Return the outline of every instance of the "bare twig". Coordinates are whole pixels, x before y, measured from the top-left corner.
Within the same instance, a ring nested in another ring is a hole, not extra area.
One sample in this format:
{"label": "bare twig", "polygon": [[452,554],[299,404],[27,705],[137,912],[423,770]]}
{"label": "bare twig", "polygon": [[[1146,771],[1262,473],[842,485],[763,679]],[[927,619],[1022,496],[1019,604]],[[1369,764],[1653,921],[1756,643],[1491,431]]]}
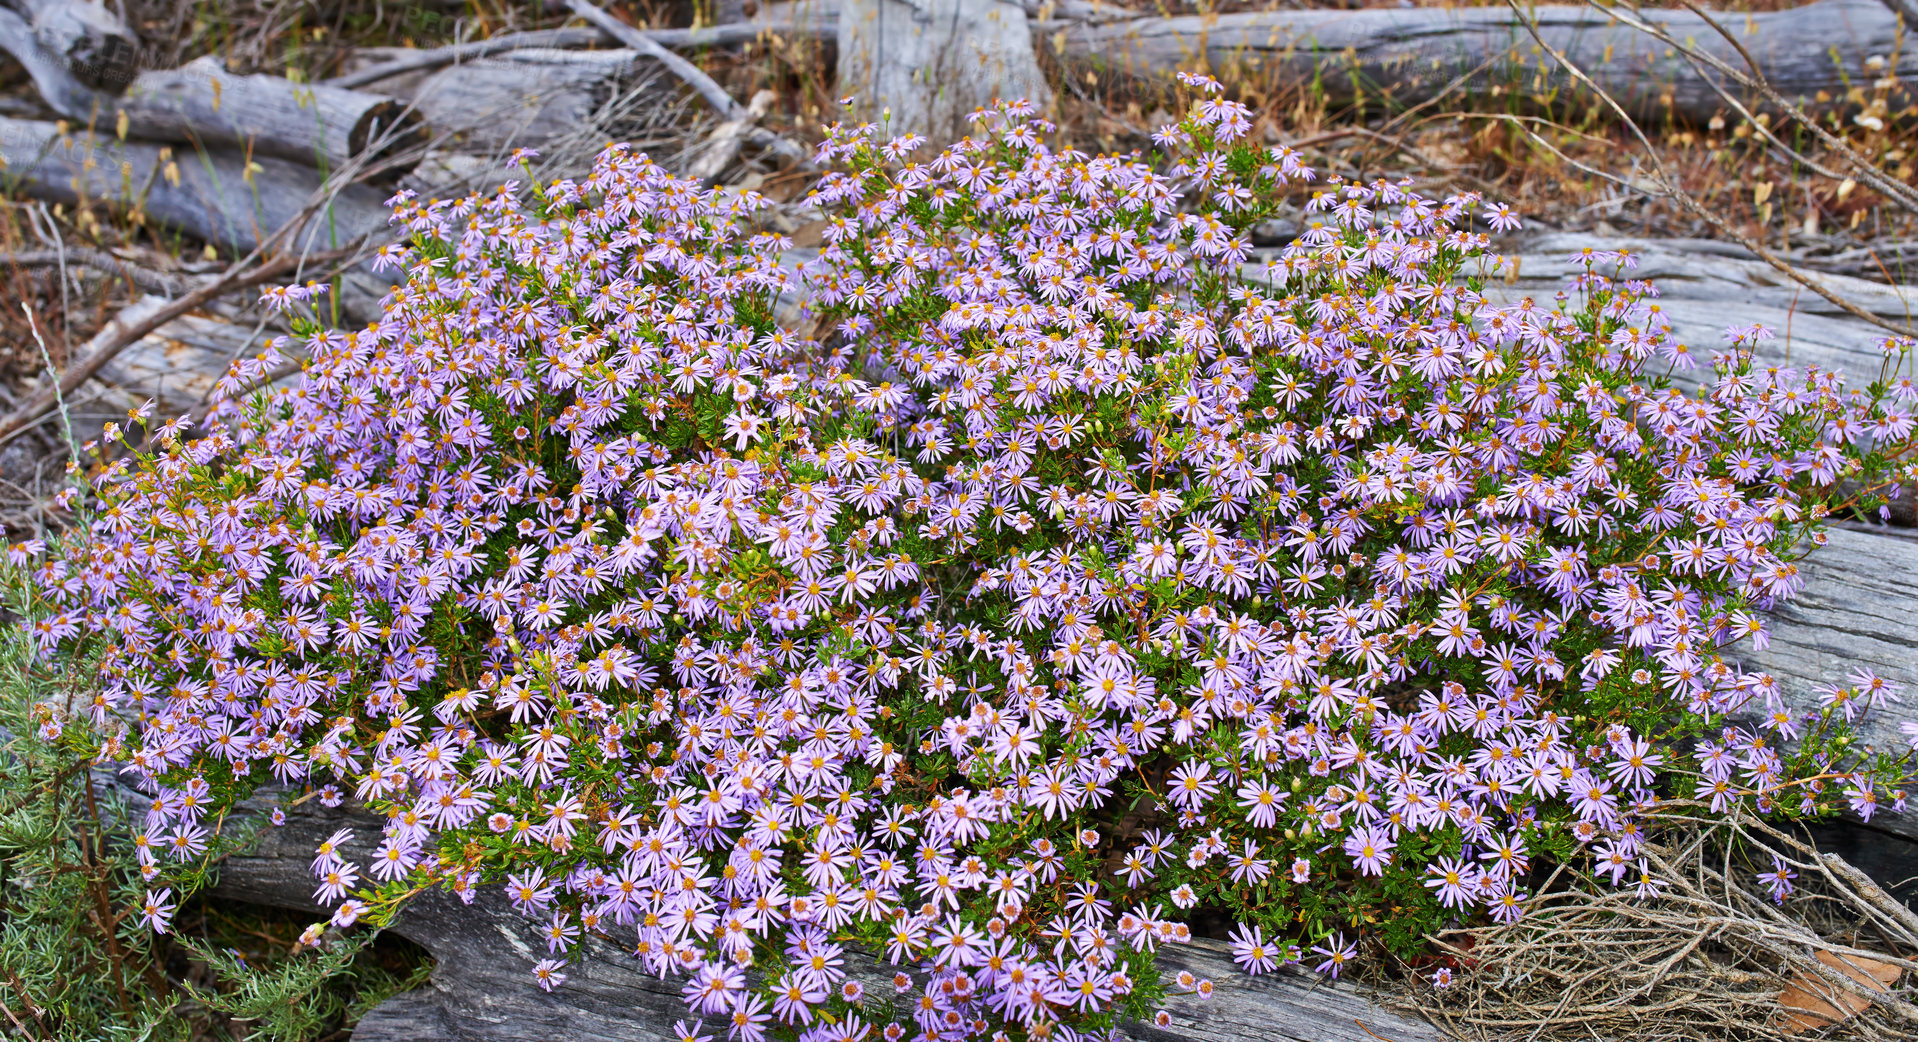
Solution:
{"label": "bare twig", "polygon": [[[141,290],[157,293],[175,293],[181,290],[185,282],[184,278],[137,265],[104,250],[76,246],[64,248],[64,261],[110,275],[124,277]],[[0,259],[19,268],[56,267],[62,263],[61,250],[44,249],[13,253]]]}
{"label": "bare twig", "polygon": [[[1864,960],[1908,971],[1918,967],[1907,954],[1918,937],[1892,922],[1882,934],[1886,949],[1863,947],[1858,928],[1866,909],[1901,906],[1855,868],[1758,819],[1741,813],[1721,819],[1700,803],[1674,800],[1654,815],[1656,828],[1642,851],[1642,869],[1658,880],[1663,896],[1649,897],[1606,884],[1588,866],[1566,872],[1566,884],[1541,886],[1526,916],[1507,926],[1450,929],[1432,940],[1464,969],[1450,992],[1404,992],[1406,1000],[1457,1037],[1516,1042],[1581,1042],[1601,1038],[1639,1038],[1673,1042],[1713,1042],[1728,1038],[1785,1042],[1804,1028],[1780,993],[1789,985],[1824,1001],[1856,1038],[1907,1037],[1918,1016],[1909,987],[1877,987],[1838,968]],[[1796,894],[1780,905],[1756,874],[1782,860],[1799,871]]]}
{"label": "bare twig", "polygon": [[636,51],[654,58],[693,89],[727,121],[743,121],[750,130],[746,139],[801,165],[810,159],[809,151],[797,143],[765,128],[751,127],[758,120],[749,108],[740,104],[702,70],[684,58],[667,50],[644,32],[620,21],[587,0],[566,0],[570,9]]}
{"label": "bare twig", "polygon": [[[1592,5],[1635,30],[1646,33],[1688,59],[1695,66],[1707,66],[1745,88],[1761,95],[1765,101],[1811,132],[1823,145],[1841,156],[1854,171],[1859,180],[1900,203],[1904,208],[1918,213],[1918,190],[1884,173],[1841,138],[1829,132],[1799,106],[1777,92],[1764,77],[1758,65],[1740,41],[1707,12],[1700,9],[1690,0],[1678,0],[1730,43],[1751,68],[1749,74],[1686,41],[1679,41],[1663,28],[1608,0],[1588,0]],[[1802,160],[1803,156],[1783,143],[1710,77],[1701,76],[1777,147]]]}
{"label": "bare twig", "polygon": [[656,42],[644,31],[628,25],[586,0],[566,0],[571,10],[623,44],[658,61],[676,76],[695,90],[726,120],[745,119],[749,113],[704,71]]}
{"label": "bare twig", "polygon": [[32,309],[24,300],[20,306],[28,321],[32,336],[38,346],[50,380],[54,381],[54,400],[52,404],[57,408],[62,419],[65,439],[71,451],[78,453],[79,446],[74,436],[71,418],[62,392],[57,381],[57,374],[44,339],[41,334]]}
{"label": "bare twig", "polygon": [[351,256],[359,247],[356,242],[344,248],[305,256],[281,255],[257,264],[249,257],[233,265],[224,274],[141,320],[129,323],[102,341],[87,358],[72,366],[0,422],[0,440],[8,437],[38,420],[65,395],[74,392],[129,346],[170,321],[195,309],[230,291],[256,285],[281,276],[305,263],[322,263]]}
{"label": "bare twig", "polygon": [[554,48],[567,49],[593,46],[607,36],[597,27],[564,27],[511,33],[486,39],[422,50],[323,81],[327,85],[345,88],[358,88],[389,78],[411,72],[433,69],[493,55],[531,48]]}
{"label": "bare twig", "polygon": [[[327,86],[360,87],[406,73],[427,70],[512,51],[535,48],[583,49],[607,41],[626,42],[597,23],[586,27],[567,27],[511,33],[487,39],[428,49],[397,57],[373,66],[323,81]],[[760,40],[768,32],[786,36],[823,36],[837,30],[834,22],[824,19],[806,21],[746,22],[694,28],[632,30],[662,47],[682,49],[735,46]]]}
{"label": "bare twig", "polygon": [[[1760,259],[1788,278],[1822,297],[1848,314],[1898,335],[1907,336],[1918,335],[1918,330],[1887,320],[1856,305],[1822,283],[1802,273],[1760,242],[1735,228],[1721,216],[1704,206],[1667,173],[1657,150],[1622,105],[1565,53],[1551,45],[1516,0],[1506,1],[1539,46],[1606,105],[1641,145],[1654,173],[1652,179],[1658,194],[1676,201],[1690,213],[1709,224],[1723,236],[1738,242]],[[1725,66],[1728,75],[1742,75]],[[1533,140],[1542,142],[1542,138],[1533,133]],[[1603,0],[1590,0],[1595,4],[1602,4]],[[1603,7],[1610,14],[1615,8]],[[1643,192],[1645,186],[1633,186]]]}

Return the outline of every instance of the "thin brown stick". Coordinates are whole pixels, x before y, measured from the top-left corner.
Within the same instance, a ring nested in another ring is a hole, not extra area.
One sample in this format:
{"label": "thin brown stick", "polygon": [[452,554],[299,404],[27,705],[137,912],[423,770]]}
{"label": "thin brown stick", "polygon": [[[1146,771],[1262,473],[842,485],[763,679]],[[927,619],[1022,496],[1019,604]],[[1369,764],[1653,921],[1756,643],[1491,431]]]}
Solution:
{"label": "thin brown stick", "polygon": [[148,292],[165,293],[179,292],[185,282],[185,278],[137,265],[104,250],[74,246],[59,250],[46,249],[16,252],[5,257],[4,262],[22,268],[55,267],[64,263],[82,266],[105,274],[124,277],[137,287]]}
{"label": "thin brown stick", "polygon": [[62,396],[73,393],[127,347],[169,322],[230,291],[264,283],[298,267],[303,263],[323,263],[351,256],[359,247],[355,243],[343,248],[306,256],[282,255],[248,268],[243,263],[235,265],[224,274],[142,320],[123,327],[81,362],[70,366],[58,379],[36,393],[10,415],[0,421],[0,440],[9,437],[43,417]]}
{"label": "thin brown stick", "polygon": [[[1703,205],[1668,174],[1654,147],[1637,123],[1613,97],[1568,56],[1545,40],[1534,21],[1527,16],[1516,0],[1506,0],[1540,48],[1561,64],[1575,79],[1584,84],[1613,112],[1640,143],[1654,171],[1654,179],[1662,195],[1674,200],[1695,216],[1709,224],[1722,235],[1739,243],[1765,263],[1800,285],[1811,290],[1848,314],[1900,336],[1918,336],[1918,328],[1889,321],[1856,305],[1820,282],[1800,272],[1759,241],[1731,226],[1729,222]],[[1542,138],[1533,133],[1533,140],[1543,142]]]}
{"label": "thin brown stick", "polygon": [[[1706,12],[1696,7],[1692,0],[1678,0],[1681,4],[1698,15],[1734,47],[1752,69],[1749,74],[1716,57],[1672,36],[1663,28],[1638,17],[1635,11],[1627,13],[1609,0],[1587,0],[1595,7],[1635,30],[1646,33],[1688,59],[1694,66],[1706,65],[1744,87],[1762,95],[1768,103],[1811,132],[1822,144],[1836,152],[1861,176],[1860,180],[1899,202],[1905,208],[1918,213],[1918,190],[1886,175],[1842,139],[1830,133],[1800,107],[1778,93],[1762,75],[1756,62],[1736,38]],[[1746,112],[1745,116],[1779,147],[1792,151]],[[1722,87],[1704,76],[1721,97],[1727,97]]]}

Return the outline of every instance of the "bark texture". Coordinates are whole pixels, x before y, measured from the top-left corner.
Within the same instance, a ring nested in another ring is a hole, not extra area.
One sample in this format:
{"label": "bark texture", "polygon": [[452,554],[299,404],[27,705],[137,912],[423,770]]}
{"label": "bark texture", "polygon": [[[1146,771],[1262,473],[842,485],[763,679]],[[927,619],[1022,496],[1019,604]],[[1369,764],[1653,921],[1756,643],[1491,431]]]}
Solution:
{"label": "bark texture", "polygon": [[[75,205],[83,200],[142,210],[148,219],[239,252],[249,251],[309,205],[321,190],[321,176],[310,167],[274,158],[247,160],[237,152],[215,151],[199,154],[147,142],[106,140],[77,131],[62,134],[54,122],[0,119],[0,177],[14,181],[30,195]],[[336,192],[287,246],[296,249],[326,250],[386,226],[389,212],[376,188],[350,185]]]}
{"label": "bark texture", "polygon": [[332,171],[359,157],[397,156],[425,141],[421,118],[392,97],[320,84],[300,84],[278,76],[228,74],[218,57],[207,56],[176,69],[141,72],[112,108],[127,115],[129,135],[150,140],[229,146]]}
{"label": "bark texture", "polygon": [[[1270,78],[1281,85],[1313,84],[1337,104],[1360,99],[1399,108],[1429,100],[1448,88],[1468,95],[1562,100],[1575,81],[1507,5],[1498,6],[1288,10],[1055,25],[1061,51],[1113,72],[1162,77],[1183,68]],[[1902,43],[1899,19],[1879,0],[1821,0],[1800,7],[1744,15],[1720,12],[1713,15],[1783,96],[1809,103],[1823,90],[1835,98],[1894,71],[1906,78],[1918,71],[1918,53]],[[1587,5],[1527,7],[1545,44],[1564,55],[1639,118],[1702,121],[1730,109],[1712,85],[1720,76],[1668,51],[1665,45]],[[1691,10],[1644,8],[1639,14],[1737,68],[1746,68],[1737,46]],[[1877,72],[1865,66],[1873,56],[1889,63]]]}
{"label": "bark texture", "polygon": [[353,159],[400,155],[425,140],[420,118],[391,97],[320,84],[298,84],[278,76],[229,74],[216,56],[208,56],[176,69],[144,71],[126,81],[101,85],[101,70],[74,63],[44,44],[31,24],[13,11],[0,8],[0,46],[24,66],[45,104],[63,117],[132,139],[246,149],[252,153],[336,170]]}
{"label": "bark texture", "polygon": [[970,114],[998,100],[1026,99],[1043,107],[1051,95],[1034,57],[1032,37],[1022,5],[1001,0],[841,0],[838,27],[838,64],[841,93],[854,95],[857,118],[879,121],[891,134],[920,133],[937,144],[967,135]]}
{"label": "bark texture", "polygon": [[[146,220],[245,255],[311,206],[312,212],[301,226],[280,241],[281,249],[308,254],[343,246],[360,237],[385,235],[390,214],[379,189],[353,184],[321,197],[322,178],[312,167],[268,157],[249,160],[225,149],[196,153],[145,142],[118,142],[75,131],[62,134],[55,123],[0,118],[0,183],[34,197],[76,205],[102,202],[123,210],[137,210]],[[392,287],[393,278],[362,265],[348,270],[339,298],[345,315],[359,322],[379,314],[379,299]]]}
{"label": "bark texture", "polygon": [[[426,77],[416,87],[399,89],[436,133],[448,134],[461,151],[489,156],[519,147],[539,148],[580,128],[615,94],[658,73],[657,64],[631,50],[575,51],[542,48],[520,50],[444,68]],[[660,83],[659,90],[670,90],[672,85]]]}
{"label": "bark texture", "polygon": [[35,42],[43,53],[63,65],[76,80],[90,89],[119,90],[130,82],[137,70],[138,38],[120,17],[95,0],[14,0],[14,5],[30,25]]}

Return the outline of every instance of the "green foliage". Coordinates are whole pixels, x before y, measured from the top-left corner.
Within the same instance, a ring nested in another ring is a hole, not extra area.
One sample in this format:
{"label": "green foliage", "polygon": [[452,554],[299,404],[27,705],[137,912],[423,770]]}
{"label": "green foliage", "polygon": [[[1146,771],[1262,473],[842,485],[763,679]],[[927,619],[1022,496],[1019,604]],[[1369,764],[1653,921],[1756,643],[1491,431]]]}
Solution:
{"label": "green foliage", "polygon": [[295,1042],[324,1037],[336,1023],[352,1023],[388,997],[423,983],[430,966],[422,963],[405,977],[386,971],[366,958],[376,934],[363,932],[338,939],[316,953],[257,966],[235,951],[187,939],[181,944],[210,969],[215,986],[189,986],[192,995],[205,1009],[244,1026],[247,1038],[264,1042]]}
{"label": "green foliage", "polygon": [[[100,743],[81,713],[94,692],[90,665],[68,657],[36,659],[25,627],[0,623],[0,1014],[0,1038],[127,1042],[175,1042],[211,1038],[300,1042],[334,1035],[387,997],[418,984],[431,963],[374,949],[377,933],[330,938],[317,949],[289,955],[303,918],[219,900],[217,914],[203,893],[215,882],[217,859],[250,843],[259,826],[251,818],[226,818],[202,858],[169,872],[173,900],[181,903],[170,934],[156,935],[138,918],[147,890],[128,838],[142,811],[106,771],[94,767],[91,753]],[[17,571],[0,565],[0,589],[10,614],[18,619],[24,581]]]}

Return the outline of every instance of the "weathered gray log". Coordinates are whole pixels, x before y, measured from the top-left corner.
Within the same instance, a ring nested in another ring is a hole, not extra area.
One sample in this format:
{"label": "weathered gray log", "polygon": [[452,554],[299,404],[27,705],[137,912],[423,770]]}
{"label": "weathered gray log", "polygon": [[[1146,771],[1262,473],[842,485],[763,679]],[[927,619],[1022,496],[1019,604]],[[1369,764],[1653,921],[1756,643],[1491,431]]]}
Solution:
{"label": "weathered gray log", "polygon": [[[250,251],[317,198],[324,182],[312,167],[274,158],[246,158],[220,149],[199,154],[141,141],[120,141],[71,130],[63,135],[53,122],[0,119],[0,176],[17,182],[31,196],[69,203],[104,202],[123,208],[139,207],[147,218],[241,253]],[[288,248],[327,250],[386,226],[390,211],[375,188],[353,185],[338,189]]]}
{"label": "weathered gray log", "polygon": [[[669,1038],[674,1020],[690,1019],[675,984],[641,972],[636,960],[612,942],[596,939],[583,945],[564,985],[549,995],[535,987],[529,971],[548,952],[534,939],[538,925],[514,912],[496,886],[486,886],[469,906],[443,893],[426,893],[409,905],[391,929],[429,950],[437,962],[427,986],[392,999],[366,1016],[353,1031],[356,1042],[547,1042],[558,1039],[604,1042]],[[1237,971],[1219,942],[1202,941],[1161,951],[1159,967],[1169,976],[1184,968],[1217,984],[1215,997],[1169,996],[1163,1006],[1174,1016],[1171,1030],[1129,1024],[1131,1037],[1160,1042],[1437,1042],[1444,1037],[1428,1023],[1381,1008],[1370,994],[1351,985],[1291,972],[1251,978]],[[309,865],[318,842],[345,824],[357,828],[350,854],[365,860],[382,822],[308,804],[290,811],[287,826],[267,830],[253,852],[229,858],[221,869],[218,893],[235,899],[318,912]],[[890,995],[892,968],[867,959],[849,967],[874,995]]]}
{"label": "weathered gray log", "polygon": [[[1104,23],[1060,22],[1040,30],[1061,33],[1064,52],[1113,72],[1155,77],[1193,68],[1268,76],[1286,85],[1313,84],[1336,103],[1362,98],[1404,107],[1428,100],[1449,86],[1468,95],[1563,100],[1574,82],[1505,4],[1491,6],[1259,11],[1221,15],[1142,19]],[[1811,101],[1822,91],[1840,98],[1855,84],[1870,84],[1889,74],[1909,78],[1918,70],[1918,53],[1901,43],[1899,20],[1880,0],[1821,0],[1781,11],[1713,15],[1752,56],[1774,87],[1789,99]],[[1564,54],[1641,119],[1671,116],[1699,123],[1728,110],[1707,75],[1651,37],[1616,22],[1591,6],[1551,5],[1525,8],[1549,47]],[[1688,11],[1646,8],[1639,12],[1705,52],[1743,69],[1743,57],[1702,16]],[[1580,87],[1581,105],[1595,103]],[[1873,57],[1886,63],[1880,68],[1867,67]]]}
{"label": "weathered gray log", "polygon": [[301,84],[278,76],[230,74],[217,56],[205,56],[177,69],[142,71],[112,105],[114,119],[125,112],[130,136],[149,140],[232,146],[264,155],[334,170],[361,156],[368,159],[401,156],[427,138],[421,118],[392,97],[320,84]]}
{"label": "weathered gray log", "polygon": [[[1861,321],[1731,244],[1705,240],[1652,240],[1573,233],[1528,235],[1501,249],[1518,264],[1515,275],[1509,267],[1485,272],[1488,293],[1495,301],[1509,302],[1527,295],[1548,306],[1576,268],[1568,258],[1581,248],[1629,249],[1638,257],[1638,266],[1630,271],[1601,266],[1600,272],[1652,280],[1659,293],[1658,303],[1676,338],[1689,345],[1701,371],[1709,371],[1710,352],[1723,346],[1727,326],[1764,325],[1777,337],[1763,348],[1763,357],[1779,362],[1842,370],[1858,382],[1875,378],[1885,358],[1876,346],[1887,334],[1883,330]],[[1890,285],[1849,276],[1814,273],[1810,275],[1867,312],[1906,323],[1918,318],[1918,286]]]}
{"label": "weathered gray log", "polygon": [[[1859,384],[1877,377],[1886,359],[1876,346],[1886,332],[1848,314],[1732,245],[1714,241],[1650,240],[1554,233],[1526,236],[1505,249],[1518,268],[1485,271],[1488,295],[1501,304],[1529,296],[1547,305],[1575,269],[1569,255],[1585,247],[1632,250],[1640,262],[1628,275],[1652,280],[1659,292],[1658,304],[1676,338],[1690,346],[1701,371],[1709,372],[1710,351],[1722,345],[1727,326],[1765,325],[1777,335],[1758,350],[1761,361],[1842,371]],[[1856,525],[1833,528],[1828,545],[1809,554],[1800,564],[1807,576],[1803,594],[1773,614],[1770,646],[1762,651],[1739,647],[1730,657],[1776,676],[1789,705],[1799,712],[1818,707],[1817,684],[1843,684],[1853,668],[1865,668],[1906,687],[1906,702],[1865,716],[1858,743],[1891,752],[1910,748],[1898,725],[1918,718],[1918,530]],[[1865,311],[1908,322],[1918,313],[1918,287],[1877,283],[1845,275],[1814,276]],[[1918,839],[1918,805],[1906,814],[1879,813],[1872,824],[1888,831]]]}
{"label": "weathered gray log", "polygon": [[94,110],[100,94],[92,87],[82,82],[61,51],[45,45],[25,16],[9,8],[0,7],[0,50],[8,53],[26,70],[42,100],[51,108],[63,115]]}
{"label": "weathered gray log", "polygon": [[137,72],[138,38],[117,15],[93,0],[12,0],[12,5],[22,13],[41,52],[62,63],[70,75],[88,89],[116,91],[124,87]]}
{"label": "weathered gray log", "polygon": [[[54,123],[0,118],[0,184],[15,186],[30,196],[73,205],[98,202],[143,213],[146,219],[240,254],[248,253],[313,205],[315,211],[296,232],[282,241],[281,249],[302,253],[320,252],[345,245],[364,235],[384,234],[391,213],[378,190],[362,185],[347,185],[322,198],[323,181],[317,171],[305,165],[267,157],[250,160],[223,150],[173,155],[165,145],[115,140],[73,131],[63,134]],[[349,270],[340,300],[348,315],[362,318],[378,314],[378,300],[394,282],[363,265]]]}
{"label": "weathered gray log", "polygon": [[[1891,753],[1910,750],[1899,724],[1918,719],[1918,530],[1847,525],[1829,530],[1829,543],[1798,562],[1806,579],[1802,595],[1772,612],[1770,645],[1764,650],[1749,650],[1739,656],[1750,666],[1776,676],[1788,703],[1799,709],[1816,707],[1819,700],[1813,688],[1822,683],[1845,685],[1850,672],[1863,668],[1905,687],[1905,702],[1866,714],[1859,725],[1856,744]],[[1879,813],[1871,822],[1889,831],[1918,839],[1918,806],[1905,814]]]}
{"label": "weathered gray log", "polygon": [[882,124],[892,135],[913,132],[927,136],[936,144],[967,135],[970,114],[998,100],[1025,99],[1043,108],[1051,94],[1034,56],[1033,40],[1022,5],[1011,0],[840,0],[837,66],[841,93],[855,96],[855,114]]}
{"label": "weathered gray log", "polygon": [[[646,36],[671,48],[727,44],[770,31],[793,35],[818,34],[836,14],[842,90],[859,95],[866,117],[890,109],[897,129],[956,120],[959,133],[973,107],[999,97],[1046,97],[1044,81],[1026,64],[1034,48],[1045,47],[1104,71],[1163,78],[1182,67],[1255,73],[1289,86],[1312,84],[1336,101],[1371,100],[1411,106],[1450,88],[1464,96],[1513,95],[1524,99],[1566,97],[1573,77],[1541,48],[1524,22],[1507,7],[1263,11],[1173,18],[1124,17],[1124,9],[1083,1],[1052,4],[1052,19],[1038,20],[1048,5],[1038,0],[852,0],[843,4],[768,5],[756,21],[694,30],[646,30]],[[1783,11],[1716,15],[1784,97],[1803,102],[1844,95],[1853,85],[1918,74],[1918,49],[1901,45],[1897,18],[1878,0],[1821,0]],[[1699,123],[1728,109],[1707,74],[1656,41],[1584,5],[1528,7],[1541,36],[1641,118],[1671,116]],[[1675,36],[1742,68],[1743,57],[1700,16],[1687,10],[1650,11]],[[520,45],[481,41],[441,51],[391,56],[382,77]],[[551,47],[585,46],[598,30],[568,28],[536,41]],[[354,84],[377,82],[366,69],[339,81]],[[1015,28],[1020,13],[1026,14],[1028,36]]]}
{"label": "weathered gray log", "polygon": [[129,411],[152,399],[161,422],[199,411],[234,360],[259,354],[273,330],[262,330],[203,313],[189,313],[172,319],[116,352],[111,346],[121,331],[147,321],[173,304],[177,297],[149,293],[120,310],[88,343],[72,352],[74,359],[88,359],[105,350],[109,357],[92,377],[63,396],[73,437],[81,443],[99,438],[107,422],[124,423]]}
{"label": "weathered gray log", "polygon": [[426,139],[420,118],[390,97],[324,85],[299,84],[282,77],[228,74],[218,56],[206,56],[177,69],[141,71],[119,94],[89,85],[57,54],[46,49],[19,15],[0,9],[0,46],[24,64],[45,104],[69,119],[116,131],[134,139],[242,148],[249,152],[337,170],[352,159],[399,156]]}
{"label": "weathered gray log", "polygon": [[538,148],[578,130],[613,96],[657,71],[655,63],[631,50],[577,51],[544,48],[519,50],[440,69],[414,86],[397,88],[436,133],[450,135],[450,143],[463,151],[481,154],[502,153],[518,147]]}

